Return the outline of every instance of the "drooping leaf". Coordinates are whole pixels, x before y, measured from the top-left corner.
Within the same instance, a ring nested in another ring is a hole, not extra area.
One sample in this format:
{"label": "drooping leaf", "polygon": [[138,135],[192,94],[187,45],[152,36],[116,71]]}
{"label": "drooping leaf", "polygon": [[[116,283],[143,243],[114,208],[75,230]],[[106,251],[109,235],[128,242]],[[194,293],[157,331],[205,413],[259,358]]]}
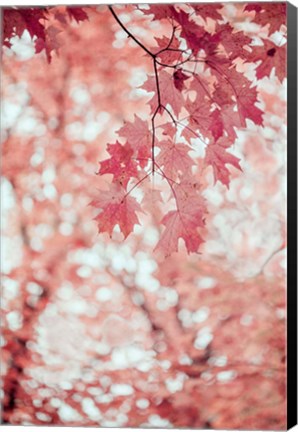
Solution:
{"label": "drooping leaf", "polygon": [[141,9],[142,13],[146,15],[154,15],[154,19],[159,20],[171,18],[173,14],[174,8],[174,6],[170,5],[165,5],[151,4],[150,6],[149,4],[149,9]]}
{"label": "drooping leaf", "polygon": [[137,178],[138,176],[137,164],[132,158],[134,152],[130,144],[126,143],[124,146],[118,142],[114,144],[110,144],[107,146],[107,150],[112,157],[100,162],[100,167],[99,174],[113,174],[113,181],[122,185],[126,187],[130,179],[134,177]]}
{"label": "drooping leaf", "polygon": [[275,68],[275,73],[281,83],[286,75],[286,45],[278,46],[269,40],[263,40],[263,46],[254,46],[253,50],[249,56],[247,56],[247,61],[255,62],[260,61],[262,62],[257,66],[256,71],[256,75],[259,80],[266,76],[270,76],[272,69]]}
{"label": "drooping leaf", "polygon": [[43,50],[45,50],[48,62],[49,64],[51,61],[52,57],[52,53],[54,50],[57,54],[61,45],[57,37],[60,32],[61,34],[61,30],[56,27],[52,25],[50,25],[50,26],[46,28],[45,35],[45,39],[39,38],[35,41],[35,49],[36,53],[40,53]]}
{"label": "drooping leaf", "polygon": [[193,4],[192,6],[195,11],[196,11],[197,15],[201,16],[205,21],[207,18],[211,18],[213,20],[222,20],[222,16],[218,11],[224,6],[220,3],[199,3],[197,4]]}
{"label": "drooping leaf", "polygon": [[224,47],[227,54],[232,61],[238,57],[241,58],[246,58],[248,51],[243,48],[250,44],[252,40],[249,36],[245,35],[242,31],[235,32],[232,26],[228,23],[224,24],[217,24],[216,31],[219,36],[220,42]]}
{"label": "drooping leaf", "polygon": [[263,125],[262,110],[256,106],[258,94],[256,86],[253,86],[251,81],[248,80],[244,75],[237,71],[234,67],[230,68],[222,67],[222,75],[217,75],[219,83],[216,87],[216,91],[214,96],[217,102],[220,106],[231,105],[236,98],[237,111],[242,128],[246,126],[246,119],[252,120],[256,125]]}
{"label": "drooping leaf", "polygon": [[[172,108],[175,115],[179,115],[183,105],[183,98],[181,92],[176,88],[173,75],[164,70],[161,70],[158,75],[159,75],[159,85],[161,104],[166,107],[168,103]],[[156,82],[155,76],[150,76],[142,87],[144,89],[149,92],[155,92],[150,102],[152,112],[154,112],[158,106],[158,98]]]}
{"label": "drooping leaf", "polygon": [[161,149],[161,151],[157,157],[157,162],[159,166],[163,167],[163,171],[166,176],[173,180],[175,180],[178,174],[187,175],[191,174],[191,169],[194,164],[194,160],[187,154],[191,149],[189,146],[181,143],[176,143],[171,140],[167,140],[159,142],[159,146]]}
{"label": "drooping leaf", "polygon": [[253,21],[263,27],[268,26],[269,30],[268,36],[280,30],[281,25],[285,24],[286,20],[286,2],[266,2],[262,3],[260,2],[258,3],[250,3],[245,6],[244,10],[249,12],[254,11],[255,13]]}
{"label": "drooping leaf", "polygon": [[158,44],[158,49],[155,47],[151,49],[152,52],[156,54],[159,52],[158,57],[159,61],[163,62],[161,63],[172,65],[170,64],[175,64],[180,61],[181,61],[182,51],[179,49],[180,43],[176,36],[175,36],[171,39],[166,36],[161,37],[163,38],[155,38]]}
{"label": "drooping leaf", "polygon": [[156,251],[160,251],[164,256],[168,257],[173,253],[178,251],[179,238],[183,239],[188,253],[197,252],[203,240],[198,231],[198,228],[202,228],[204,225],[204,215],[206,212],[205,204],[203,198],[197,193],[196,186],[187,180],[176,185],[174,183],[172,186],[175,191],[175,195],[177,210],[169,211],[164,217],[161,222],[165,227],[160,239],[155,249]]}
{"label": "drooping leaf", "polygon": [[125,238],[133,231],[135,224],[139,224],[139,220],[137,216],[136,212],[143,212],[137,200],[126,193],[128,192],[120,185],[112,182],[108,191],[99,191],[99,196],[95,200],[91,202],[91,205],[101,211],[95,218],[98,224],[99,233],[107,232],[111,236],[116,225],[118,225]]}
{"label": "drooping leaf", "polygon": [[27,30],[32,38],[36,37],[45,40],[45,29],[44,25],[41,20],[47,20],[46,13],[46,9],[42,8],[3,8],[3,41],[6,45],[9,44],[9,40],[14,36],[18,36],[21,37],[24,31]]}
{"label": "drooping leaf", "polygon": [[197,55],[199,50],[201,47],[201,39],[205,32],[204,28],[200,26],[190,19],[189,14],[188,14],[182,10],[178,11],[174,10],[172,15],[173,17],[181,27],[181,36],[186,40],[188,47],[192,50],[195,55]]}
{"label": "drooping leaf", "polygon": [[233,165],[236,169],[242,170],[239,163],[240,159],[231,154],[227,152],[225,147],[220,145],[218,141],[217,143],[213,143],[208,145],[206,151],[205,163],[212,166],[214,175],[214,183],[219,181],[228,187],[230,180],[230,175],[229,171],[226,166],[228,164]]}
{"label": "drooping leaf", "polygon": [[185,80],[189,79],[189,75],[188,77],[185,73],[183,73],[181,69],[177,69],[174,73],[173,75],[174,83],[175,87],[180,91],[182,91],[184,88],[185,87],[184,82]]}
{"label": "drooping leaf", "polygon": [[69,17],[73,19],[78,23],[81,21],[88,20],[88,16],[84,9],[81,7],[73,7],[68,6],[67,9],[67,10]]}
{"label": "drooping leaf", "polygon": [[148,128],[148,123],[139,118],[136,114],[135,118],[133,123],[127,122],[118,132],[119,136],[125,138],[131,147],[135,156],[139,161],[141,168],[146,166],[151,155],[151,145],[152,135]]}
{"label": "drooping leaf", "polygon": [[212,105],[209,99],[204,97],[204,99],[197,98],[193,103],[190,99],[186,100],[185,107],[189,114],[188,118],[190,127],[199,132],[205,137],[210,137],[212,132],[213,122],[211,115],[211,111]]}

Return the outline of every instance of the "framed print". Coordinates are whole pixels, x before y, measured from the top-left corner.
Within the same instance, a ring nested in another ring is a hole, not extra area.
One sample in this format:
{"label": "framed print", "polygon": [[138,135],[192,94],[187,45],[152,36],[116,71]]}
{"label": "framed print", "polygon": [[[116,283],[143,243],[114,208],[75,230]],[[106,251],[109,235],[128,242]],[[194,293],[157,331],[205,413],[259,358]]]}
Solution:
{"label": "framed print", "polygon": [[1,84],[2,177],[1,184],[2,241],[1,426],[66,426],[108,428],[137,428],[237,430],[286,430],[297,424],[297,9],[286,2],[245,2],[185,3],[7,6],[1,8],[2,47]]}

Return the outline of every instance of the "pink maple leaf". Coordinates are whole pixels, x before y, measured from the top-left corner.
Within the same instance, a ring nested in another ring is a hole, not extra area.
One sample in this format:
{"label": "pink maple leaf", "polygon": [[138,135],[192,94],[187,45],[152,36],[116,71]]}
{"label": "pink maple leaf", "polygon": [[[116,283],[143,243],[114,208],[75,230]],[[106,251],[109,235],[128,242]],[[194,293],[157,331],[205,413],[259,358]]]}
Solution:
{"label": "pink maple leaf", "polygon": [[[161,70],[158,75],[159,77],[159,86],[161,103],[164,107],[168,104],[171,106],[175,114],[178,116],[182,108],[184,102],[183,97],[180,91],[176,88],[173,75],[163,70]],[[154,112],[158,106],[158,98],[156,82],[155,76],[150,76],[142,87],[144,89],[149,92],[155,92],[150,102],[152,112]]]}
{"label": "pink maple leaf", "polygon": [[136,212],[143,212],[139,204],[136,199],[128,195],[125,189],[118,184],[112,183],[110,186],[110,190],[106,191],[99,191],[99,196],[89,204],[101,211],[95,218],[98,224],[99,233],[106,232],[111,236],[116,225],[118,225],[125,238],[133,231],[135,224],[139,224],[139,221]]}
{"label": "pink maple leaf", "polygon": [[100,167],[99,174],[113,174],[113,181],[122,184],[125,188],[132,176],[138,178],[137,163],[132,159],[133,151],[131,145],[127,143],[123,145],[118,142],[114,144],[110,144],[106,147],[108,151],[111,156],[111,158],[105,160],[100,163]]}
{"label": "pink maple leaf", "polygon": [[166,257],[178,251],[178,244],[180,238],[184,240],[186,247],[188,253],[197,252],[203,240],[198,232],[198,228],[203,227],[205,222],[204,219],[204,215],[206,211],[204,199],[197,193],[196,186],[187,180],[185,180],[179,184],[173,184],[172,187],[175,192],[175,196],[177,209],[169,212],[165,215],[161,222],[165,227],[160,239],[155,249],[156,251],[160,251]]}
{"label": "pink maple leaf", "polygon": [[211,144],[207,147],[205,159],[205,163],[212,166],[214,175],[214,184],[218,181],[229,187],[230,177],[230,173],[226,167],[226,164],[229,164],[242,171],[242,170],[239,164],[240,159],[227,152],[225,147],[220,145],[219,142]]}
{"label": "pink maple leaf", "polygon": [[161,149],[161,151],[157,157],[156,161],[158,165],[163,167],[163,171],[166,176],[173,180],[175,180],[178,173],[186,175],[191,174],[191,168],[194,164],[194,160],[187,154],[191,149],[189,146],[181,143],[175,143],[169,140],[159,142],[159,146]]}
{"label": "pink maple leaf", "polygon": [[151,145],[152,135],[148,128],[148,123],[142,120],[136,115],[133,123],[128,122],[118,131],[118,135],[126,139],[130,145],[136,157],[139,161],[141,167],[145,167],[147,164],[151,154]]}

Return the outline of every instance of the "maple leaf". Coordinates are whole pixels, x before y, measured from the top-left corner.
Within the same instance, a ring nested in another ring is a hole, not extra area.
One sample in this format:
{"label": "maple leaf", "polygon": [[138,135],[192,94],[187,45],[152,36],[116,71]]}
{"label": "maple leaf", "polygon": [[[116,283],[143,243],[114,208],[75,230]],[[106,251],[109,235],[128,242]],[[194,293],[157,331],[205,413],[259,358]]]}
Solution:
{"label": "maple leaf", "polygon": [[199,130],[202,135],[206,137],[210,137],[212,130],[213,126],[213,119],[211,116],[211,104],[209,99],[206,98],[202,99],[198,98],[193,102],[187,98],[185,105],[185,107],[189,113],[189,118],[188,116],[190,126],[196,130]]}
{"label": "maple leaf", "polygon": [[182,10],[178,12],[174,10],[172,15],[175,20],[180,24],[181,28],[181,35],[186,41],[188,46],[196,56],[201,47],[201,41],[203,34],[204,36],[205,31],[203,27],[198,25],[193,21],[189,20],[189,14],[188,14]]}
{"label": "maple leaf", "polygon": [[35,51],[36,53],[40,53],[43,49],[45,50],[48,62],[49,63],[51,62],[52,54],[51,56],[52,51],[56,51],[58,54],[58,51],[61,45],[60,44],[57,37],[58,34],[62,31],[52,25],[50,25],[46,30],[45,35],[45,39],[39,38],[35,41]]}
{"label": "maple leaf", "polygon": [[176,88],[180,91],[182,91],[183,90],[185,86],[184,85],[184,81],[190,78],[185,74],[183,73],[181,69],[179,69],[175,71],[173,75],[174,80],[174,84]]}
{"label": "maple leaf", "polygon": [[29,33],[31,38],[35,37],[45,40],[45,29],[43,24],[41,24],[40,20],[43,19],[43,20],[47,19],[46,14],[47,9],[37,8],[4,8],[3,13],[3,22],[4,26],[3,33],[3,38],[5,45],[9,44],[9,40],[15,35],[21,37],[24,31],[27,30]]}
{"label": "maple leaf", "polygon": [[159,147],[161,148],[161,152],[159,154],[156,159],[158,165],[164,167],[163,171],[166,176],[173,180],[175,180],[178,173],[180,171],[182,175],[186,175],[191,174],[191,168],[194,164],[193,159],[187,154],[191,149],[189,146],[181,143],[175,143],[169,140],[159,142]]}
{"label": "maple leaf", "polygon": [[249,36],[247,36],[241,31],[233,32],[233,28],[230,24],[226,23],[221,25],[217,24],[216,31],[219,37],[220,42],[224,47],[227,54],[232,61],[238,57],[242,58],[246,58],[248,51],[244,50],[243,47],[250,44],[252,40]]}
{"label": "maple leaf", "polygon": [[[255,104],[257,101],[257,90],[256,86],[252,87],[252,83],[241,73],[237,72],[235,68],[221,67],[221,74],[218,75],[219,83],[216,87],[216,91],[214,93],[214,98],[219,105],[220,106],[230,105],[233,104],[233,99],[236,98],[237,108],[240,124],[242,127],[246,127],[246,119],[251,119],[256,125],[262,125],[263,121],[262,117],[263,113]],[[234,125],[237,126],[237,121]]]}
{"label": "maple leaf", "polygon": [[220,3],[199,3],[201,4],[196,4],[192,5],[193,8],[196,12],[199,15],[206,21],[207,18],[211,18],[213,20],[218,20],[222,19],[222,15],[217,11],[223,7],[224,6]]}
{"label": "maple leaf", "polygon": [[[182,95],[180,91],[176,88],[173,75],[163,70],[161,70],[158,75],[159,75],[159,81],[160,97],[162,105],[166,106],[168,104],[171,106],[175,114],[178,116],[182,108],[184,100]],[[142,87],[144,89],[149,92],[155,92],[150,102],[152,112],[154,112],[158,106],[158,98],[156,86],[156,81],[155,76],[150,76]]]}
{"label": "maple leaf", "polygon": [[100,167],[99,174],[113,174],[113,181],[118,183],[126,187],[131,177],[138,177],[138,174],[136,162],[132,160],[132,156],[134,152],[131,146],[127,142],[124,146],[118,142],[114,144],[109,144],[106,149],[111,156],[111,158],[105,160],[100,162]]}
{"label": "maple leaf", "polygon": [[226,63],[226,59],[220,54],[218,46],[220,41],[220,37],[219,34],[212,34],[206,31],[202,35],[200,39],[200,48],[201,48],[205,51],[206,57],[206,63],[210,61],[216,62],[220,62],[225,61]]}
{"label": "maple leaf", "polygon": [[162,62],[169,65],[179,61],[181,58],[182,52],[183,51],[179,50],[180,43],[176,37],[174,36],[172,40],[165,36],[161,37],[163,38],[155,38],[158,44],[159,48],[157,51],[156,47],[155,47],[150,50],[154,53],[158,55],[158,59]]}
{"label": "maple leaf", "polygon": [[255,11],[254,21],[261,26],[264,27],[268,25],[269,30],[268,34],[269,36],[275,32],[280,30],[281,25],[285,25],[286,19],[286,2],[275,2],[269,3],[265,2],[263,3],[251,3],[247,5],[244,9],[244,11]]}
{"label": "maple leaf", "polygon": [[149,9],[139,9],[146,15],[151,15],[153,14],[156,20],[160,20],[170,18],[172,17],[174,9],[174,6],[170,5],[156,5],[151,4],[150,6],[149,4]]}
{"label": "maple leaf", "polygon": [[239,115],[241,123],[244,128],[246,125],[245,119],[251,119],[255,124],[259,125],[263,125],[263,119],[262,117],[263,113],[255,104],[257,101],[257,91],[256,87],[250,87],[251,83],[247,79],[247,83],[236,87],[237,91],[237,104]]}
{"label": "maple leaf", "polygon": [[220,141],[216,142],[218,143],[209,144],[206,150],[205,163],[212,166],[214,174],[214,184],[218,181],[229,187],[230,178],[230,174],[227,168],[226,169],[226,164],[229,164],[242,171],[242,170],[239,164],[240,159],[227,152],[225,147],[220,145]]}
{"label": "maple leaf", "polygon": [[178,252],[178,245],[180,237],[184,240],[188,253],[197,252],[203,241],[202,237],[198,234],[198,228],[203,227],[205,222],[203,216],[206,212],[204,199],[197,193],[196,187],[190,182],[186,180],[178,184],[173,184],[172,186],[175,191],[175,194],[177,209],[169,212],[165,215],[161,222],[165,227],[160,239],[155,249],[156,251],[160,251],[166,258],[174,252]]}
{"label": "maple leaf", "polygon": [[26,24],[26,28],[28,31],[32,39],[35,35],[38,38],[44,38],[45,35],[44,30],[44,26],[40,22],[41,19],[46,19],[45,12],[44,10],[35,8],[32,8],[28,9],[19,9],[19,12]]}
{"label": "maple leaf", "polygon": [[106,191],[100,191],[99,197],[89,204],[101,211],[95,218],[98,224],[99,233],[108,232],[111,238],[115,225],[118,225],[125,238],[132,232],[135,224],[139,224],[139,221],[136,212],[143,212],[138,202],[132,197],[128,195],[125,189],[118,184],[112,183],[110,186],[110,190]]}
{"label": "maple leaf", "polygon": [[275,72],[278,79],[282,82],[286,75],[286,45],[278,46],[269,40],[263,40],[263,46],[254,46],[252,53],[248,56],[247,61],[253,62],[260,61],[262,62],[257,66],[256,71],[256,75],[258,79],[260,79],[266,76],[270,76],[273,67],[275,67]]}
{"label": "maple leaf", "polygon": [[133,123],[127,122],[123,127],[118,130],[118,135],[124,138],[126,138],[132,149],[134,154],[136,154],[136,158],[139,159],[140,167],[144,167],[146,166],[151,155],[151,145],[152,135],[148,128],[148,123],[139,118],[136,114]]}
{"label": "maple leaf", "polygon": [[67,6],[67,10],[68,14],[71,19],[75,19],[78,24],[81,21],[88,20],[88,16],[86,12],[80,7],[71,7]]}
{"label": "maple leaf", "polygon": [[233,105],[227,104],[222,106],[218,109],[214,110],[211,114],[212,122],[211,131],[214,138],[216,140],[223,135],[224,131],[232,142],[237,138],[237,135],[234,128],[241,128],[241,122],[238,113],[234,109]]}

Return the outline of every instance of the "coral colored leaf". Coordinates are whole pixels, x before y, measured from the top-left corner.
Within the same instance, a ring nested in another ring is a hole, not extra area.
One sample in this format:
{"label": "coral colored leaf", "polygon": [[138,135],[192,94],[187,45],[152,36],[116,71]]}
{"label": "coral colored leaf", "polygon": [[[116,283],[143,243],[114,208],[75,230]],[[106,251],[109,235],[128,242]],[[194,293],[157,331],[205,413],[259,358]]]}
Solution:
{"label": "coral colored leaf", "polygon": [[136,115],[133,123],[128,122],[118,131],[118,135],[126,139],[129,144],[133,150],[133,153],[139,161],[141,168],[146,166],[151,155],[151,145],[152,135],[148,128],[148,123],[142,120]]}
{"label": "coral colored leaf", "polygon": [[177,90],[181,91],[185,88],[184,81],[190,78],[187,75],[181,71],[181,69],[179,69],[175,71],[173,75],[174,80],[174,84]]}
{"label": "coral colored leaf", "polygon": [[208,145],[205,158],[205,163],[212,166],[214,174],[214,183],[219,181],[228,187],[230,180],[230,174],[227,168],[226,169],[226,164],[229,164],[240,170],[242,170],[239,164],[240,159],[227,152],[225,147],[222,146],[217,143]]}
{"label": "coral colored leaf", "polygon": [[189,20],[190,15],[182,10],[178,12],[174,9],[173,16],[178,23],[181,27],[181,35],[186,41],[188,46],[196,56],[201,47],[201,41],[203,34],[204,36],[205,31],[203,27],[198,25],[193,21]]}
{"label": "coral colored leaf", "polygon": [[232,105],[236,98],[237,107],[237,111],[241,127],[246,127],[246,118],[251,120],[258,125],[263,125],[263,117],[262,119],[263,112],[255,105],[258,101],[257,97],[258,95],[256,86],[252,87],[252,83],[241,73],[237,72],[235,68],[230,68],[222,67],[222,76],[218,75],[219,80],[214,97],[219,106]]}
{"label": "coral colored leaf", "polygon": [[222,19],[222,15],[217,12],[224,6],[220,3],[198,3],[200,4],[196,4],[192,5],[193,9],[196,11],[197,15],[201,16],[205,21],[207,18],[211,18],[213,20],[220,20]]}
{"label": "coral colored leaf", "polygon": [[226,24],[217,25],[216,31],[219,37],[221,43],[224,47],[227,54],[232,61],[238,57],[242,58],[246,58],[248,51],[243,48],[245,46],[250,44],[252,40],[250,37],[245,35],[242,31],[234,32],[233,28],[230,24],[226,23]]}
{"label": "coral colored leaf", "polygon": [[88,20],[88,16],[86,12],[80,7],[71,7],[67,6],[67,11],[70,18],[75,19],[78,24],[81,21]]}
{"label": "coral colored leaf", "polygon": [[135,161],[132,159],[133,151],[132,147],[127,143],[123,145],[118,142],[114,144],[110,144],[107,146],[107,150],[112,157],[101,162],[100,163],[100,167],[99,174],[113,174],[113,181],[118,183],[126,187],[129,180],[133,177],[138,177],[137,165]]}
{"label": "coral colored leaf", "polygon": [[51,62],[52,54],[53,51],[56,51],[57,54],[60,47],[60,44],[58,39],[57,36],[62,31],[55,27],[56,26],[51,25],[46,29],[45,34],[45,39],[39,38],[35,41],[35,49],[36,53],[40,53],[43,49],[45,50],[48,62],[49,63]]}
{"label": "coral colored leaf", "polygon": [[210,100],[204,98],[204,99],[197,98],[194,103],[187,99],[185,107],[189,113],[189,123],[190,127],[194,129],[199,131],[202,135],[206,137],[210,137],[213,125],[213,120],[211,116],[211,105]]}
{"label": "coral colored leaf", "polygon": [[116,225],[118,225],[125,238],[132,232],[135,224],[139,224],[139,221],[136,212],[143,212],[138,202],[132,197],[128,195],[125,189],[118,184],[112,183],[110,186],[110,190],[106,191],[99,191],[99,197],[90,203],[93,206],[100,210],[100,212],[95,219],[98,223],[98,228],[100,233],[107,232],[111,236]]}
{"label": "coral colored leaf", "polygon": [[243,87],[238,87],[237,92],[237,103],[240,120],[244,128],[246,124],[245,121],[247,119],[251,119],[255,124],[259,125],[263,125],[263,117],[262,119],[263,112],[254,104],[258,101],[257,98],[257,91],[256,87],[250,87],[250,82],[246,83],[248,84],[241,86]]}
{"label": "coral colored leaf", "polygon": [[197,192],[195,187],[190,183],[183,183],[172,186],[175,191],[177,210],[168,212],[164,217],[161,222],[165,227],[160,239],[155,249],[156,251],[160,251],[165,257],[169,256],[173,253],[178,251],[178,245],[180,237],[184,240],[186,247],[188,253],[197,252],[203,240],[198,231],[199,228],[204,226],[204,215],[206,212],[205,204],[203,199]]}
{"label": "coral colored leaf", "polygon": [[275,68],[275,73],[281,83],[286,76],[286,45],[278,46],[272,42],[268,40],[263,40],[264,46],[254,46],[251,55],[247,56],[247,60],[252,62],[261,61],[261,63],[257,66],[256,71],[256,75],[259,80],[266,76],[270,76],[272,69]]}
{"label": "coral colored leaf", "polygon": [[174,63],[176,63],[181,60],[182,51],[179,48],[180,43],[176,37],[175,36],[171,39],[165,36],[162,37],[164,38],[155,38],[158,44],[159,48],[157,50],[156,47],[152,48],[151,51],[156,54],[159,53],[157,57],[158,57],[159,61],[163,62],[164,64],[168,64],[170,65]]}
{"label": "coral colored leaf", "polygon": [[206,61],[207,65],[210,61],[217,63],[227,62],[227,59],[220,53],[219,46],[220,38],[219,34],[215,33],[216,34],[210,34],[209,32],[205,31],[202,35],[200,39],[200,48],[204,50],[205,51]]}
{"label": "coral colored leaf", "polygon": [[174,8],[172,5],[159,5],[151,4],[150,6],[149,4],[149,9],[141,9],[142,13],[146,15],[154,15],[155,20],[160,20],[164,19],[171,18],[173,14]]}
{"label": "coral colored leaf", "polygon": [[216,140],[221,137],[225,133],[232,143],[237,137],[236,133],[235,128],[241,128],[241,124],[238,112],[235,112],[233,105],[228,104],[221,106],[220,110],[218,109],[214,110],[211,114],[212,122],[211,131],[214,138]]}
{"label": "coral colored leaf", "polygon": [[46,9],[40,8],[14,8],[12,9],[4,8],[3,13],[3,22],[4,26],[3,33],[3,40],[6,45],[8,44],[10,39],[15,35],[21,37],[24,31],[27,30],[32,38],[35,37],[45,40],[45,31],[44,24],[39,21],[47,19],[46,14]]}
{"label": "coral colored leaf", "polygon": [[[164,106],[170,105],[177,116],[178,116],[182,108],[184,101],[183,97],[180,91],[176,88],[173,75],[169,73],[164,70],[161,70],[158,75],[159,75],[159,84],[161,104]],[[154,112],[158,106],[158,99],[156,83],[155,76],[150,76],[142,87],[144,89],[149,92],[155,92],[150,102],[152,112]]]}
{"label": "coral colored leaf", "polygon": [[269,29],[269,35],[270,35],[280,30],[281,25],[285,25],[286,21],[286,2],[266,2],[262,3],[258,2],[259,3],[251,3],[247,5],[244,9],[244,11],[254,11],[255,15],[253,21],[263,27],[268,25]]}
{"label": "coral colored leaf", "polygon": [[163,167],[163,171],[166,176],[173,180],[175,180],[179,172],[183,175],[191,174],[191,168],[194,164],[194,160],[187,154],[191,149],[189,146],[181,143],[175,143],[172,141],[168,140],[166,141],[161,141],[159,144],[161,151],[157,157],[156,161],[159,166]]}

